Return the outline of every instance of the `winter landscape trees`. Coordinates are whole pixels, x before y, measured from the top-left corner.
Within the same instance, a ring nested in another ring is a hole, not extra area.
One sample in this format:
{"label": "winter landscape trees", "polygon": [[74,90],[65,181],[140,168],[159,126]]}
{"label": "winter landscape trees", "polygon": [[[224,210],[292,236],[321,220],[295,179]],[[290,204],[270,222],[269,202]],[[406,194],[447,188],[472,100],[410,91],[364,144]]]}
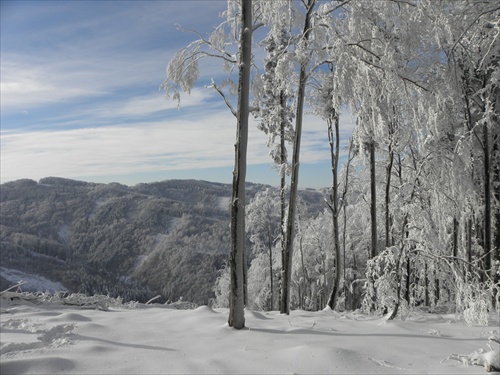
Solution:
{"label": "winter landscape trees", "polygon": [[[355,308],[391,312],[392,318],[417,305],[423,305],[432,310],[446,308],[476,318],[498,308],[499,185],[499,75],[499,30],[500,8],[495,1],[331,1],[319,3],[313,0],[263,2],[255,0],[252,8],[255,23],[262,27],[252,44],[257,49],[262,48],[263,61],[253,58],[252,91],[252,110],[269,138],[270,154],[279,171],[280,187],[275,196],[281,203],[280,214],[273,208],[274,225],[256,225],[257,217],[250,228],[253,253],[249,257],[251,274],[269,277],[266,296],[248,293],[261,302],[247,300],[247,304],[273,310],[278,289],[281,313],[288,313],[290,308]],[[296,195],[300,164],[300,147],[305,109],[323,118],[327,125],[330,142],[332,186],[325,194],[327,210],[318,216],[298,215]],[[180,64],[174,59],[169,66],[183,66],[188,89],[199,75],[195,63],[200,56],[219,54],[227,62],[242,64],[243,52],[232,56],[217,46],[215,54],[197,51]],[[341,150],[341,112],[350,112],[356,121],[348,158]],[[243,2],[229,1],[228,14],[243,14]],[[260,210],[262,223],[268,223],[270,211]],[[229,99],[216,84],[211,83],[230,107]],[[167,82],[177,80],[171,71],[167,71]],[[243,36],[233,42],[246,46]],[[276,263],[276,253],[281,253],[281,264]],[[215,39],[206,42],[212,48]]]}

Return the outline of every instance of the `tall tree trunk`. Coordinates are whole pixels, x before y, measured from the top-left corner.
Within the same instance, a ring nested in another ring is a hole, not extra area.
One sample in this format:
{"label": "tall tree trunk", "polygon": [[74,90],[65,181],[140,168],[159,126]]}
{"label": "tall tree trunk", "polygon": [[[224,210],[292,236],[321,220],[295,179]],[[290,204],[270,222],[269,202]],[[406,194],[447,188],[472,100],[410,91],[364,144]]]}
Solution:
{"label": "tall tree trunk", "polygon": [[426,307],[430,307],[429,285],[429,280],[428,269],[427,260],[424,260],[424,277],[425,297],[425,305]]}
{"label": "tall tree trunk", "polygon": [[306,285],[310,287],[310,285],[307,285],[309,280],[309,277],[307,269],[305,266],[304,259],[303,244],[303,240],[302,236],[300,236],[299,241],[299,247],[301,258],[301,264],[304,281],[303,294],[300,300],[300,304],[304,310],[305,306],[304,302],[306,293],[307,290]]}
{"label": "tall tree trunk", "polygon": [[[352,138],[350,140],[348,154],[348,159],[346,163],[345,178],[344,186],[342,194],[343,223],[344,224],[343,229],[342,244],[343,254],[342,258],[343,260],[343,264],[342,268],[343,272],[344,288],[344,294],[346,297],[346,307],[347,305],[347,294],[346,271],[346,243],[347,223],[346,200],[347,191],[349,184],[349,180],[350,164],[352,160],[351,152],[352,152],[353,141]],[[356,269],[355,258],[353,254],[353,269]]]}
{"label": "tall tree trunk", "polygon": [[231,208],[231,248],[230,259],[231,289],[228,324],[236,329],[242,329],[245,325],[244,309],[245,271],[245,242],[246,238],[245,227],[245,194],[246,162],[248,134],[249,100],[251,57],[252,23],[252,0],[243,0],[241,7],[240,57],[238,91],[237,129],[235,149],[235,165],[233,175],[233,188]]}
{"label": "tall tree trunk", "polygon": [[405,299],[408,304],[409,305],[410,305],[411,297],[410,289],[411,283],[410,284],[411,266],[411,260],[409,256],[407,256],[406,263],[406,275],[405,294]]}
{"label": "tall tree trunk", "polygon": [[453,219],[453,234],[452,251],[452,255],[455,259],[458,258],[458,241],[459,223],[455,216]]}
{"label": "tall tree trunk", "polygon": [[487,124],[484,125],[483,141],[484,169],[484,200],[485,205],[484,214],[484,243],[485,269],[492,277],[492,262],[491,239],[491,232],[492,228],[491,221],[491,199],[490,168],[489,138],[489,130]]}
{"label": "tall tree trunk", "polygon": [[[286,225],[286,235],[285,248],[283,256],[283,270],[281,296],[280,311],[282,313],[289,314],[290,310],[291,275],[292,267],[293,244],[295,232],[295,216],[299,176],[299,159],[301,140],[304,102],[307,77],[306,70],[307,66],[307,62],[302,62],[300,67],[298,93],[297,94],[296,121],[294,143],[292,161],[292,167],[290,191],[287,220]],[[303,36],[306,46],[311,30],[311,17],[317,0],[307,0],[307,5],[304,29],[303,30]]]}
{"label": "tall tree trunk", "polygon": [[370,169],[370,182],[371,202],[370,206],[371,226],[371,258],[377,257],[377,229],[376,206],[376,186],[375,155],[375,143],[372,139],[369,145]]}
{"label": "tall tree trunk", "polygon": [[[340,251],[340,244],[338,218],[339,214],[338,189],[338,172],[339,150],[340,146],[339,141],[339,114],[334,110],[333,116],[328,119],[328,133],[330,148],[332,175],[333,179],[332,184],[332,190],[330,198],[329,207],[332,213],[333,237],[335,261],[335,275],[333,289],[328,302],[328,306],[333,310],[337,303],[340,286],[342,267]],[[333,129],[332,122],[334,123],[336,129]],[[335,146],[333,141],[335,137]]]}
{"label": "tall tree trunk", "polygon": [[467,271],[469,276],[471,275],[472,269],[472,225],[473,227],[472,219],[469,217],[467,220],[467,227],[466,231],[467,243],[466,247],[467,257]]}
{"label": "tall tree trunk", "polygon": [[[500,130],[500,86],[497,82],[492,88],[490,96],[491,98],[495,98],[493,101],[493,111],[491,132],[492,148],[491,160],[492,176],[492,185],[494,201],[492,209],[495,220],[494,222],[493,237],[492,267],[493,279],[495,285],[500,285]],[[493,295],[494,305],[498,310],[500,302],[498,289],[495,289]]]}
{"label": "tall tree trunk", "polygon": [[269,261],[270,283],[270,296],[269,311],[272,311],[274,303],[274,290],[273,263],[273,259],[272,252],[273,246],[272,235],[272,231],[269,223],[268,230],[268,237]]}
{"label": "tall tree trunk", "polygon": [[[285,225],[286,221],[286,170],[287,158],[285,144],[285,119],[283,117],[280,124],[280,161],[281,165],[280,172],[280,221],[281,248],[282,260],[281,268],[283,271],[285,264],[286,242],[286,229]],[[280,94],[280,105],[282,109],[286,107],[285,96],[283,90]],[[281,284],[280,286],[279,299],[281,302]],[[283,277],[281,277],[281,282],[283,282]],[[284,114],[284,110],[282,113]]]}
{"label": "tall tree trunk", "polygon": [[389,160],[386,169],[386,178],[385,201],[385,244],[386,248],[392,246],[391,229],[390,204],[390,188],[392,172],[392,168],[394,159],[394,152],[392,146],[392,131],[389,135],[391,138],[389,145]]}
{"label": "tall tree trunk", "polygon": [[[402,298],[403,273],[403,268],[406,262],[405,298],[409,304],[410,302],[410,291],[411,263],[410,257],[407,253],[406,247],[408,246],[407,241],[409,234],[408,228],[407,228],[409,217],[409,213],[406,211],[401,228],[401,234],[399,246],[400,252],[398,259],[396,273],[397,282],[396,293],[396,297],[397,299],[394,307],[388,319],[392,321],[396,317],[400,307]],[[400,183],[400,186],[403,186],[401,154],[398,153],[397,163],[398,167],[398,175]],[[410,202],[413,201],[416,191],[416,186],[414,183],[413,189],[410,195]]]}
{"label": "tall tree trunk", "polygon": [[[498,284],[500,277],[498,273],[500,265],[500,145],[499,147],[500,137],[497,135],[493,141],[493,158],[492,162],[493,168],[493,196],[495,197],[494,218],[495,216],[494,232],[492,261],[495,284]],[[500,124],[496,125],[500,127]]]}
{"label": "tall tree trunk", "polygon": [[[377,231],[376,208],[376,183],[375,176],[376,178],[375,163],[375,146],[374,141],[372,138],[368,144],[369,150],[370,174],[370,197],[371,195],[370,206],[371,230],[371,242],[369,254],[370,259],[376,258],[377,254]],[[377,291],[375,287],[375,281],[371,277],[368,282],[373,286],[374,294],[372,297],[372,305],[371,309],[375,311],[376,305],[377,295]]]}

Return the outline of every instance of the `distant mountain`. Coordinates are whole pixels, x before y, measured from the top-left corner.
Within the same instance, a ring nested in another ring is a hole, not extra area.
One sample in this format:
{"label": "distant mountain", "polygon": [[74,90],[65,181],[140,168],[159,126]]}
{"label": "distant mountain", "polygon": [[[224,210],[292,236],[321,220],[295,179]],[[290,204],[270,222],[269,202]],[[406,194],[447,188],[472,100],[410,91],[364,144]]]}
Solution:
{"label": "distant mountain", "polygon": [[[116,183],[98,184],[53,177],[47,177],[38,182],[26,179],[0,184],[0,291],[19,280],[12,280],[15,271],[38,276],[62,284],[69,292],[97,293],[121,296],[126,300],[144,301],[158,294],[162,295],[163,301],[183,299],[205,305],[213,296],[212,288],[218,272],[227,260],[229,252],[229,211],[231,185],[193,180],[175,180],[140,184],[130,187]],[[309,190],[302,192],[302,197],[315,212],[323,208],[323,196],[320,192]],[[251,199],[264,185],[248,184],[247,199]]]}

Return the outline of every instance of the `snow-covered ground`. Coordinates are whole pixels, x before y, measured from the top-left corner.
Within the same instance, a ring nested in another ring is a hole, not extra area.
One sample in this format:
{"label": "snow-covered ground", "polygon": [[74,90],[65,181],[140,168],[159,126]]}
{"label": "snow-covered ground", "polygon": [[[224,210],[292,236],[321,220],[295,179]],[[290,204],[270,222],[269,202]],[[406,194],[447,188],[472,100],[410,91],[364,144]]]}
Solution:
{"label": "snow-covered ground", "polygon": [[484,374],[486,369],[476,366],[467,366],[455,360],[442,361],[452,354],[469,354],[480,349],[489,350],[486,345],[490,336],[498,334],[498,318],[494,319],[488,327],[468,327],[462,322],[457,322],[453,315],[412,314],[406,321],[386,321],[382,318],[352,313],[293,311],[289,317],[278,313],[246,312],[246,329],[238,331],[230,328],[226,325],[228,311],[204,306],[193,310],[179,310],[163,305],[141,305],[136,308],[111,308],[107,311],[84,309],[52,303],[36,304],[1,298],[1,352],[0,373],[75,374],[126,374],[181,373],[196,374],[219,373],[285,374],[290,373],[339,374]]}

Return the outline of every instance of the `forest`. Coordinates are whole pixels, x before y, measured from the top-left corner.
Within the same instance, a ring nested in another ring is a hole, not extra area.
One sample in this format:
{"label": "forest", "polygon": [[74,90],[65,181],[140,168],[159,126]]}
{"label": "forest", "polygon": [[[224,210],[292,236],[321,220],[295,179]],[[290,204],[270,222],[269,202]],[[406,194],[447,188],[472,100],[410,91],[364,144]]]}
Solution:
{"label": "forest", "polygon": [[[231,210],[231,251],[229,265],[216,281],[216,304],[229,307],[229,326],[244,328],[244,306],[287,313],[292,309],[354,309],[389,314],[390,319],[406,314],[418,305],[432,311],[453,311],[470,323],[484,323],[490,312],[499,311],[500,187],[500,63],[500,5],[497,1],[395,0],[278,1],[232,0],[211,33],[206,36],[179,26],[180,32],[193,33],[193,42],[177,52],[168,65],[163,86],[167,97],[182,103],[182,97],[201,81],[225,102],[237,122]],[[304,219],[297,197],[302,133],[308,130],[303,113],[310,112],[324,120],[330,151],[332,184],[325,196],[325,208],[318,216]],[[249,115],[259,120],[259,128],[268,135],[269,154],[281,185],[277,192],[267,191],[250,200],[245,199],[246,155]],[[346,150],[340,147],[342,125],[339,114],[348,111],[357,122]],[[218,81],[204,79],[201,60],[214,58],[228,75]],[[248,252],[252,259],[247,271]]]}
{"label": "forest", "polygon": [[[37,275],[62,284],[68,293],[82,293],[88,295],[104,295],[129,301],[145,302],[159,295],[155,303],[176,302],[180,299],[197,304],[209,304],[215,299],[214,284],[219,272],[227,262],[229,247],[229,213],[230,185],[192,180],[174,180],[137,185],[132,187],[116,183],[99,184],[47,176],[38,182],[25,179],[1,184],[0,209],[0,289],[4,290],[21,280],[6,277],[12,269],[28,275]],[[321,192],[303,191],[301,195],[311,215],[317,214],[323,205]],[[270,187],[256,184],[248,184],[249,197]],[[44,292],[28,282],[22,289]]]}

